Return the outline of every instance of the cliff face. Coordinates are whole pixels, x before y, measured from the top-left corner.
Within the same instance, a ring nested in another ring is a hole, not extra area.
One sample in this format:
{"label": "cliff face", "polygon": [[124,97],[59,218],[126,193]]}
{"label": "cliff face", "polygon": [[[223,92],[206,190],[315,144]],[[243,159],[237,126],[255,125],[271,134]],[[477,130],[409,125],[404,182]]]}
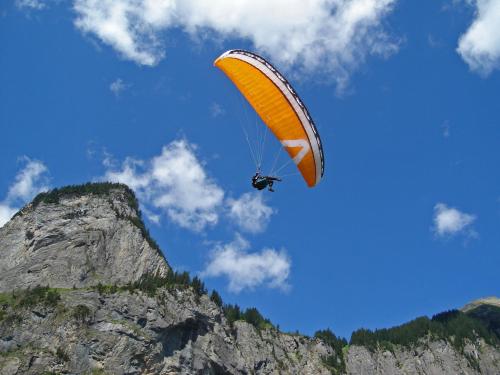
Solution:
{"label": "cliff face", "polygon": [[198,298],[190,290],[162,291],[153,297],[139,291],[134,293],[124,292],[101,294],[95,291],[70,290],[61,294],[61,299],[56,306],[39,305],[19,311],[9,311],[8,315],[19,314],[10,325],[3,325],[0,331],[0,368],[1,374],[40,374],[45,371],[73,373],[143,374],[279,374],[329,374],[320,357],[330,354],[331,350],[318,340],[283,334],[271,329],[259,332],[250,324],[236,321],[233,326],[229,325],[220,308],[208,299],[207,295]]}
{"label": "cliff face", "polygon": [[[442,374],[446,375],[461,374],[500,374],[500,299],[494,297],[473,301],[459,310],[453,310],[434,315],[431,319],[425,317],[421,317],[397,327],[379,331],[378,337],[381,341],[366,340],[369,344],[365,346],[350,346],[345,357],[349,374]],[[367,334],[373,338],[377,333]]]}
{"label": "cliff face", "polygon": [[[500,350],[481,339],[470,341],[460,350],[448,341],[425,337],[415,347],[407,348],[396,345],[389,350],[376,347],[350,346],[336,351],[322,340],[282,333],[270,325],[258,328],[244,321],[229,321],[220,305],[212,301],[203,290],[185,282],[168,282],[148,288],[137,282],[149,274],[166,281],[173,273],[142,224],[133,192],[121,185],[98,184],[62,189],[58,192],[40,196],[0,229],[0,307],[0,374],[213,374],[500,374]],[[497,306],[481,301],[468,307],[467,312],[485,320],[493,332],[499,328]]]}
{"label": "cliff face", "polygon": [[480,340],[466,345],[463,352],[459,352],[455,347],[448,342],[440,340],[436,341],[428,340],[422,340],[421,344],[410,350],[400,347],[396,347],[391,351],[385,350],[369,351],[366,347],[350,346],[347,357],[348,374],[373,374],[382,375],[411,374],[442,375],[472,374],[495,375],[500,374],[500,351]]}
{"label": "cliff face", "polygon": [[111,185],[105,194],[80,194],[76,188],[66,194],[50,196],[41,195],[39,199],[26,207],[0,230],[0,292],[37,286],[37,284],[60,288],[79,288],[99,284],[122,284],[137,280],[146,273],[165,274],[169,268],[161,254],[149,244],[138,226],[134,224],[140,222],[137,209],[131,206],[130,199],[135,200],[132,192],[125,186]]}

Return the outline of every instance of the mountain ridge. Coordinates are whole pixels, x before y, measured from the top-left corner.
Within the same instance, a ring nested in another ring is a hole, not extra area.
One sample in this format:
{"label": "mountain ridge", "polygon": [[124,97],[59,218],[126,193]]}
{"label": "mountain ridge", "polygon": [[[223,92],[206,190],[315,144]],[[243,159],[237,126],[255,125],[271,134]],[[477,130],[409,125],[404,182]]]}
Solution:
{"label": "mountain ridge", "polygon": [[485,305],[489,305],[493,306],[498,307],[500,308],[500,298],[498,298],[494,296],[488,296],[490,297],[486,297],[480,298],[469,303],[462,307],[460,310],[466,313],[471,311],[481,306]]}

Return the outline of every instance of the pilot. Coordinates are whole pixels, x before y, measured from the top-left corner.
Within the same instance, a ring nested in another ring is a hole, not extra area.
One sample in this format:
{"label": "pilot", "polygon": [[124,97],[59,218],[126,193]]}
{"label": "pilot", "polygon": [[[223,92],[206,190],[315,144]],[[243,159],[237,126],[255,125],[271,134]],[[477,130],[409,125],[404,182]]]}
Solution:
{"label": "pilot", "polygon": [[278,178],[270,176],[262,176],[261,177],[260,172],[257,171],[255,175],[252,178],[252,186],[257,189],[259,190],[263,190],[267,187],[270,192],[274,192],[273,187],[272,189],[274,181],[276,181],[280,182],[282,180]]}

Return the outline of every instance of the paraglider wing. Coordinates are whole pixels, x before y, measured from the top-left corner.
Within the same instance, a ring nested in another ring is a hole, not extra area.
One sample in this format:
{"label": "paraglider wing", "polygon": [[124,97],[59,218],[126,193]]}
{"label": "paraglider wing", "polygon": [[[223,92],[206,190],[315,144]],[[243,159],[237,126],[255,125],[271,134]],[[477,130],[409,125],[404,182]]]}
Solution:
{"label": "paraglider wing", "polygon": [[324,172],[324,160],[322,147],[319,135],[306,107],[286,79],[268,62],[263,58],[253,53],[242,50],[229,50],[215,60],[214,65],[221,69],[237,87],[260,117],[282,144],[297,166],[308,186],[313,188],[321,179]]}

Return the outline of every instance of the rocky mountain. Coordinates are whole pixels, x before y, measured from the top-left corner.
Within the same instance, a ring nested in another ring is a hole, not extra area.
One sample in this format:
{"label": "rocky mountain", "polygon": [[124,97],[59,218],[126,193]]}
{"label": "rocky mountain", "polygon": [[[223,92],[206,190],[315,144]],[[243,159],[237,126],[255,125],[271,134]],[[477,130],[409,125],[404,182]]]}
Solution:
{"label": "rocky mountain", "polygon": [[78,187],[70,187],[39,195],[35,200],[20,211],[13,219],[0,229],[0,292],[16,289],[24,289],[38,285],[47,285],[58,288],[81,288],[102,282],[108,284],[122,284],[140,279],[146,273],[165,275],[169,268],[158,247],[148,236],[140,218],[136,199],[132,191],[123,186],[110,184],[91,184]]}
{"label": "rocky mountain", "polygon": [[475,302],[463,309],[439,314],[431,318],[420,318],[399,327],[376,331],[360,330],[355,332],[349,344],[328,330],[320,331],[313,337],[281,332],[254,309],[240,310],[237,306],[225,305],[216,292],[208,294],[201,280],[172,270],[143,224],[134,194],[126,186],[117,184],[89,184],[59,189],[39,195],[0,230],[0,374],[342,374],[500,374],[499,301],[494,298]]}

